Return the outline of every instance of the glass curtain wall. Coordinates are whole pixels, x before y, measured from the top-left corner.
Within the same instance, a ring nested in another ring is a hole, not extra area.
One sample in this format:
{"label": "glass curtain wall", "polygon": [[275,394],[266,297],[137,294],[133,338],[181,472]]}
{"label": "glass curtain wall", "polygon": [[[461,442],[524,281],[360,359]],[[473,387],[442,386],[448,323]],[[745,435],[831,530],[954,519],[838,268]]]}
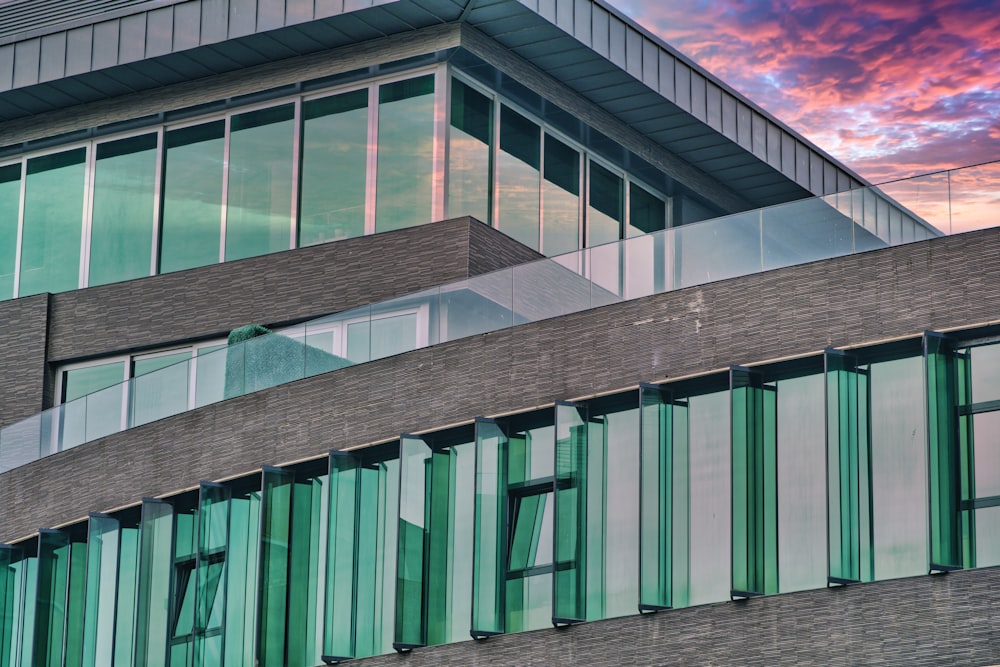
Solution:
{"label": "glass curtain wall", "polygon": [[[670,200],[631,180],[630,174],[596,163],[580,142],[557,135],[537,119],[503,102],[496,93],[444,75],[446,65],[433,72],[362,83],[351,89],[279,100],[273,106],[240,111],[180,126],[167,125],[137,134],[98,141],[0,166],[0,299],[107,284],[431,222],[435,216],[472,215],[549,256],[607,242],[666,228],[669,222]],[[594,259],[595,275],[614,293],[622,291],[619,256]],[[660,265],[624,279],[632,295],[649,293],[664,281]],[[636,243],[628,252],[662,255],[663,249]]]}
{"label": "glass curtain wall", "polygon": [[952,538],[964,567],[994,565],[1000,558],[992,522],[1000,503],[995,418],[1000,412],[1000,345],[927,333],[923,353],[911,342],[823,355],[635,390],[431,432],[219,484],[202,483],[199,489],[58,530],[46,530],[17,547],[0,545],[0,666],[101,664],[216,665],[290,664],[299,667],[407,648],[728,599],[731,595],[794,591],[923,574]]}

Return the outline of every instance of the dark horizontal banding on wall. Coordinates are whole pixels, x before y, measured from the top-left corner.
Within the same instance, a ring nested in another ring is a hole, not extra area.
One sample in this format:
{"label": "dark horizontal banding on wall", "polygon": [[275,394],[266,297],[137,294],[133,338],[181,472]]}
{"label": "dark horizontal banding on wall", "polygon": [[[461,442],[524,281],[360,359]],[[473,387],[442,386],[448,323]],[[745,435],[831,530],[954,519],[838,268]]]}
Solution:
{"label": "dark horizontal banding on wall", "polygon": [[783,594],[735,602],[726,602],[586,623],[560,628],[495,636],[483,641],[469,641],[422,648],[404,656],[389,654],[356,661],[362,667],[405,665],[409,667],[440,666],[543,665],[548,667],[586,665],[739,665],[749,667],[855,665],[898,665],[936,667],[943,664],[984,666],[995,664],[1000,654],[1000,615],[995,613],[995,592],[1000,583],[1000,567],[940,575],[882,581],[855,586]]}
{"label": "dark horizontal banding on wall", "polygon": [[424,226],[330,243],[81,290],[0,302],[0,351],[9,361],[0,393],[0,425],[6,425],[39,412],[44,407],[43,388],[47,365],[74,360],[226,335],[231,329],[248,324],[278,325],[342,311],[539,258],[538,254],[467,216]]}
{"label": "dark horizontal banding on wall", "polygon": [[200,479],[220,479],[259,468],[445,425],[651,381],[763,360],[940,329],[968,326],[997,319],[1000,308],[1000,230],[988,230],[812,263],[649,297],[452,342],[276,387],[139,427],[36,462],[0,476],[0,505],[8,509],[0,519],[0,541],[138,500],[191,486]]}

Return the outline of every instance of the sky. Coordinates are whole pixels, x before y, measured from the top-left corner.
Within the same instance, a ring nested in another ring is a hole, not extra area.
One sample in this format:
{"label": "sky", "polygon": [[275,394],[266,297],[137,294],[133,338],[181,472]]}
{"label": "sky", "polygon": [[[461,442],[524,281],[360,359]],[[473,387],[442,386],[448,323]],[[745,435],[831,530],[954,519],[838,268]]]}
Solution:
{"label": "sky", "polygon": [[1000,159],[1000,0],[610,0],[620,10],[873,183]]}

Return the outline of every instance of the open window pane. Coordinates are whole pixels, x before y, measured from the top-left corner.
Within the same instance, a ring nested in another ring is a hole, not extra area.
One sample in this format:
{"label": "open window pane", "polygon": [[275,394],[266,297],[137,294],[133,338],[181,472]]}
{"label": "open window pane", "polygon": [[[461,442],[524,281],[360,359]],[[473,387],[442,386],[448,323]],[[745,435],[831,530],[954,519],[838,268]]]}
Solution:
{"label": "open window pane", "polygon": [[556,415],[554,517],[554,550],[553,623],[577,622],[587,619],[587,526],[588,420],[586,407],[574,404],[556,403]]}

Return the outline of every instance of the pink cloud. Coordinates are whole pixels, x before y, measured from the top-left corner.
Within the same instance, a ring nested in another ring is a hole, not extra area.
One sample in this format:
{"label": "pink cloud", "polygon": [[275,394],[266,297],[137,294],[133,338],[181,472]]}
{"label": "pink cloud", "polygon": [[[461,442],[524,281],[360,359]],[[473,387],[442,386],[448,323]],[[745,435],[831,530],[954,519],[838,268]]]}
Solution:
{"label": "pink cloud", "polygon": [[915,0],[907,4],[893,0],[671,0],[617,0],[617,4],[627,13],[720,78],[874,182],[1000,158],[1000,44],[1000,12],[987,0]]}

